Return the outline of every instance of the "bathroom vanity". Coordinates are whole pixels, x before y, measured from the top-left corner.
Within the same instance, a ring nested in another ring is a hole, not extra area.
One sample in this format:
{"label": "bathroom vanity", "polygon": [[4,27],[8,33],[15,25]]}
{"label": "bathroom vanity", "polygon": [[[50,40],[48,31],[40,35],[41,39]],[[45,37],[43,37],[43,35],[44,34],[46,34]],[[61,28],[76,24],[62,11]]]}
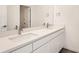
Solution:
{"label": "bathroom vanity", "polygon": [[0,52],[9,53],[57,53],[63,48],[64,44],[65,35],[64,34],[64,26],[52,26],[48,28],[42,28],[34,30],[26,31],[28,30],[23,30],[22,34],[20,35],[18,35],[18,34],[5,37],[0,38]]}
{"label": "bathroom vanity", "polygon": [[53,20],[54,19],[53,16],[53,10],[54,12],[53,6],[42,6],[36,5],[38,6],[30,5],[32,6],[20,5],[8,5],[2,6],[1,4],[0,9],[1,14],[0,12],[1,17],[0,20],[1,18],[0,23],[0,52],[3,53],[54,53],[58,52],[63,48],[64,44],[64,26],[56,25],[54,25]]}

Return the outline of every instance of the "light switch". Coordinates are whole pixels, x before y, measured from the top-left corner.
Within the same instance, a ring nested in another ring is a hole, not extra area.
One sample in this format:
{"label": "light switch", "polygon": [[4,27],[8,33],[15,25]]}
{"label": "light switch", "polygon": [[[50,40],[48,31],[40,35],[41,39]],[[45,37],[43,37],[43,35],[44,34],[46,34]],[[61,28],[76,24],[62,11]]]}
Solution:
{"label": "light switch", "polygon": [[58,12],[57,11],[56,16],[61,16],[61,14],[62,13]]}

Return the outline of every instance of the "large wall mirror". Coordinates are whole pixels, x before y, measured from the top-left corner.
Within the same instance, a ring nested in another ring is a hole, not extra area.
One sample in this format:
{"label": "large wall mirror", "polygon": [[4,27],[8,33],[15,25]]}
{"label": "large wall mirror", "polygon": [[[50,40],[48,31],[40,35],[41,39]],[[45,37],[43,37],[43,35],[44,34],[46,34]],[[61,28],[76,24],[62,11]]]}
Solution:
{"label": "large wall mirror", "polygon": [[53,18],[54,12],[54,8],[53,7],[55,6],[49,5],[0,5],[0,32],[2,32],[14,30],[18,30],[20,27],[20,29],[33,27],[37,27],[42,26],[43,23],[46,22],[50,22],[48,23],[53,24]]}

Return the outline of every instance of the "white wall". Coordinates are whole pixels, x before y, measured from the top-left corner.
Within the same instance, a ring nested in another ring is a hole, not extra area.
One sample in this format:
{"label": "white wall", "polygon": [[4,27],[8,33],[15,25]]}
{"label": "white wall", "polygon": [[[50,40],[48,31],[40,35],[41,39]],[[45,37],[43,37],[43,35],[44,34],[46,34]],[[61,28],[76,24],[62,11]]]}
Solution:
{"label": "white wall", "polygon": [[65,43],[66,41],[65,48],[69,49],[73,51],[79,52],[79,6],[55,6],[54,9],[55,7],[54,12],[54,24],[65,24],[66,38],[66,40]]}
{"label": "white wall", "polygon": [[19,5],[8,5],[7,8],[7,20],[8,30],[14,30],[17,24],[18,27],[19,26],[20,20],[20,12]]}
{"label": "white wall", "polygon": [[0,5],[0,32],[6,31],[7,29],[8,28],[4,28],[1,26],[7,25],[7,6],[5,5]]}
{"label": "white wall", "polygon": [[47,23],[53,24],[54,16],[54,6],[52,5],[44,5],[40,6],[40,9],[38,9],[42,11],[41,12],[40,17],[42,14],[42,23],[44,21],[45,22],[49,22]]}
{"label": "white wall", "polygon": [[35,27],[40,25],[40,21],[38,19],[38,13],[37,15],[38,9],[37,11],[38,7],[39,6],[30,6],[31,8],[31,27]]}
{"label": "white wall", "polygon": [[50,6],[46,5],[34,5],[29,7],[31,7],[31,23],[32,27],[34,27],[43,26],[41,25],[45,22],[50,22],[48,23],[53,24],[53,21],[54,17],[53,19],[54,11],[53,13],[54,9],[53,7],[55,6],[49,5]]}

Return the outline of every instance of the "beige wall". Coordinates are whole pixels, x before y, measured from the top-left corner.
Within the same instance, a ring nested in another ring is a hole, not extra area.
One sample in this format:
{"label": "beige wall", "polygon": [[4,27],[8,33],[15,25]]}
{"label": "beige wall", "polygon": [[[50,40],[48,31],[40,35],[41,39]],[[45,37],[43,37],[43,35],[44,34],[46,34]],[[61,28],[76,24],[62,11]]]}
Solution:
{"label": "beige wall", "polygon": [[8,31],[7,30],[7,28],[3,28],[2,26],[7,25],[7,6],[5,5],[0,5],[0,32]]}
{"label": "beige wall", "polygon": [[34,27],[43,26],[41,25],[45,22],[50,22],[48,23],[53,24],[54,14],[54,6],[52,5],[47,6],[49,5],[33,5],[35,6],[30,6],[31,8],[31,23],[32,27]]}
{"label": "beige wall", "polygon": [[34,27],[40,26],[41,21],[39,20],[38,19],[38,6],[30,6],[31,8],[31,26]]}
{"label": "beige wall", "polygon": [[20,18],[20,10],[18,5],[8,5],[7,8],[7,20],[8,30],[14,30],[17,24],[18,28],[19,26],[19,24],[20,20],[19,22]]}
{"label": "beige wall", "polygon": [[55,6],[54,15],[55,15],[54,18],[54,23],[57,24],[65,24],[65,30],[66,32],[65,31],[66,37],[66,42],[65,40],[66,44],[65,42],[65,48],[69,49],[73,51],[79,52],[79,6],[74,6],[70,5],[72,6]]}

